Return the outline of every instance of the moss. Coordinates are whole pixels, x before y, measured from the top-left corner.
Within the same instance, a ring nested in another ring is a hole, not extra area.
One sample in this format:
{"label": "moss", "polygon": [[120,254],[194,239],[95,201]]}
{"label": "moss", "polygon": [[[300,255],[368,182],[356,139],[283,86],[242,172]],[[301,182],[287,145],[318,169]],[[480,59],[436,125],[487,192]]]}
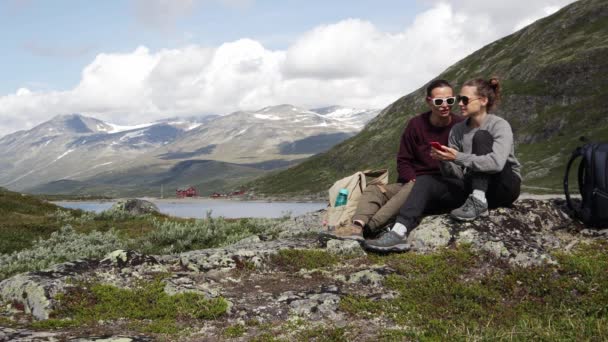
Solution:
{"label": "moss", "polygon": [[290,271],[297,271],[301,269],[314,269],[331,266],[335,264],[339,261],[338,257],[323,250],[314,250],[292,249],[284,249],[279,251],[276,255],[271,256],[271,263],[280,268]]}
{"label": "moss", "polygon": [[334,327],[317,327],[302,331],[298,333],[296,339],[299,341],[306,341],[329,342],[338,342],[347,341],[351,340],[347,337],[347,332],[349,329],[349,327],[342,327],[338,328]]}
{"label": "moss", "polygon": [[77,321],[66,319],[49,319],[47,320],[39,321],[35,321],[31,323],[30,327],[34,329],[49,330],[61,329],[71,327],[77,327],[80,323]]}
{"label": "moss", "polygon": [[272,333],[266,332],[254,337],[249,340],[251,342],[273,342],[282,341],[278,339],[272,334]]}
{"label": "moss", "polygon": [[243,336],[247,331],[247,330],[243,325],[237,324],[228,327],[224,329],[223,334],[224,337],[229,338],[235,338]]}
{"label": "moss", "polygon": [[161,320],[156,320],[149,323],[141,323],[133,324],[132,327],[143,332],[170,335],[177,335],[184,332],[185,327],[177,324],[174,320],[170,319],[159,319]]}
{"label": "moss", "polygon": [[413,340],[415,336],[413,333],[407,331],[394,329],[387,329],[381,331],[378,335],[378,340],[385,342],[397,342],[407,340]]}
{"label": "moss", "polygon": [[16,322],[8,318],[4,317],[0,317],[0,326],[11,327],[16,325]]}
{"label": "moss", "polygon": [[135,320],[153,320],[144,328],[150,331],[154,330],[158,332],[169,333],[178,329],[171,325],[165,325],[170,321],[197,320],[204,319],[208,320],[217,318],[225,313],[228,306],[224,298],[208,299],[201,295],[193,293],[182,293],[170,296],[163,291],[164,284],[160,279],[147,283],[142,283],[134,289],[123,289],[108,285],[100,284],[86,284],[68,289],[66,293],[58,296],[59,308],[52,315],[57,318],[65,318],[69,317],[81,324],[93,324],[100,320],[113,320],[124,318]]}

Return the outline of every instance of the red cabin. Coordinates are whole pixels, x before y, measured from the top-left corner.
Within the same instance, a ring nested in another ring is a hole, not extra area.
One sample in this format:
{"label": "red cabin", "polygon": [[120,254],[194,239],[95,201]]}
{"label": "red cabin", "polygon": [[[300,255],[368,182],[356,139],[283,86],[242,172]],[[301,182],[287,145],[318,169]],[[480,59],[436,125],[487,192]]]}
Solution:
{"label": "red cabin", "polygon": [[198,196],[198,194],[195,188],[191,186],[190,187],[183,189],[177,189],[176,192],[176,196],[179,198],[190,197],[194,197]]}

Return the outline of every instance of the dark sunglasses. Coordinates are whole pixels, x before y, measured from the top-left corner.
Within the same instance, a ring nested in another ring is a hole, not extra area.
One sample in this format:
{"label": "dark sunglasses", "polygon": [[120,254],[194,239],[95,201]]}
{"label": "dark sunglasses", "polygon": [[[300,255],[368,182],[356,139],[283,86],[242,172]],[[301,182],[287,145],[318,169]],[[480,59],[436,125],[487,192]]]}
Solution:
{"label": "dark sunglasses", "polygon": [[462,100],[462,102],[465,106],[469,104],[469,103],[480,99],[479,97],[474,99],[471,99],[467,96],[459,95],[455,98],[457,98],[457,102],[460,103]]}
{"label": "dark sunglasses", "polygon": [[443,105],[445,101],[446,104],[450,106],[456,104],[456,97],[449,97],[445,98],[432,98],[430,99],[433,105],[438,107]]}

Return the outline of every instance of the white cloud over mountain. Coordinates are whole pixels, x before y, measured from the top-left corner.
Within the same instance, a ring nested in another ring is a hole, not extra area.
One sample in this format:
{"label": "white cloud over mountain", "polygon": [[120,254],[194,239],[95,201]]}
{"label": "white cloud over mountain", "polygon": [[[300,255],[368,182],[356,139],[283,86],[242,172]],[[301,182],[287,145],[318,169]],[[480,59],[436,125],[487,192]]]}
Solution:
{"label": "white cloud over mountain", "polygon": [[[31,127],[58,114],[81,113],[119,124],[156,120],[164,117],[210,113],[223,114],[242,109],[257,109],[265,106],[287,103],[309,108],[335,104],[366,108],[381,108],[425,83],[452,64],[488,43],[559,9],[572,0],[553,0],[541,2],[514,0],[507,3],[465,0],[447,2],[431,1],[430,9],[419,14],[410,26],[399,32],[384,32],[368,21],[351,19],[317,27],[303,34],[285,50],[270,51],[257,41],[247,38],[214,47],[188,46],[178,49],[153,51],[141,46],[128,53],[101,53],[83,70],[79,84],[70,90],[37,92],[22,88],[9,95],[0,96],[0,135]],[[176,16],[192,6],[192,1],[184,1],[184,7],[172,15]],[[156,1],[161,8],[169,2]]]}

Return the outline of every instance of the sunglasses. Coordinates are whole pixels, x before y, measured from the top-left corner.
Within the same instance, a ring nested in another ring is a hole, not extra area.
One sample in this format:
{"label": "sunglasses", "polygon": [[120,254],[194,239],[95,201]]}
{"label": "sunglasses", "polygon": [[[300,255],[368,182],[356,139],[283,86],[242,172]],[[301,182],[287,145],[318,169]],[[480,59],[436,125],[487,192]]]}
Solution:
{"label": "sunglasses", "polygon": [[458,95],[457,97],[457,101],[459,104],[462,100],[462,102],[465,106],[469,104],[469,103],[480,99],[479,97],[474,99],[471,99],[467,96],[462,95]]}
{"label": "sunglasses", "polygon": [[438,107],[443,105],[445,101],[445,103],[450,106],[456,104],[456,97],[449,97],[445,98],[430,98],[431,101],[433,105]]}

